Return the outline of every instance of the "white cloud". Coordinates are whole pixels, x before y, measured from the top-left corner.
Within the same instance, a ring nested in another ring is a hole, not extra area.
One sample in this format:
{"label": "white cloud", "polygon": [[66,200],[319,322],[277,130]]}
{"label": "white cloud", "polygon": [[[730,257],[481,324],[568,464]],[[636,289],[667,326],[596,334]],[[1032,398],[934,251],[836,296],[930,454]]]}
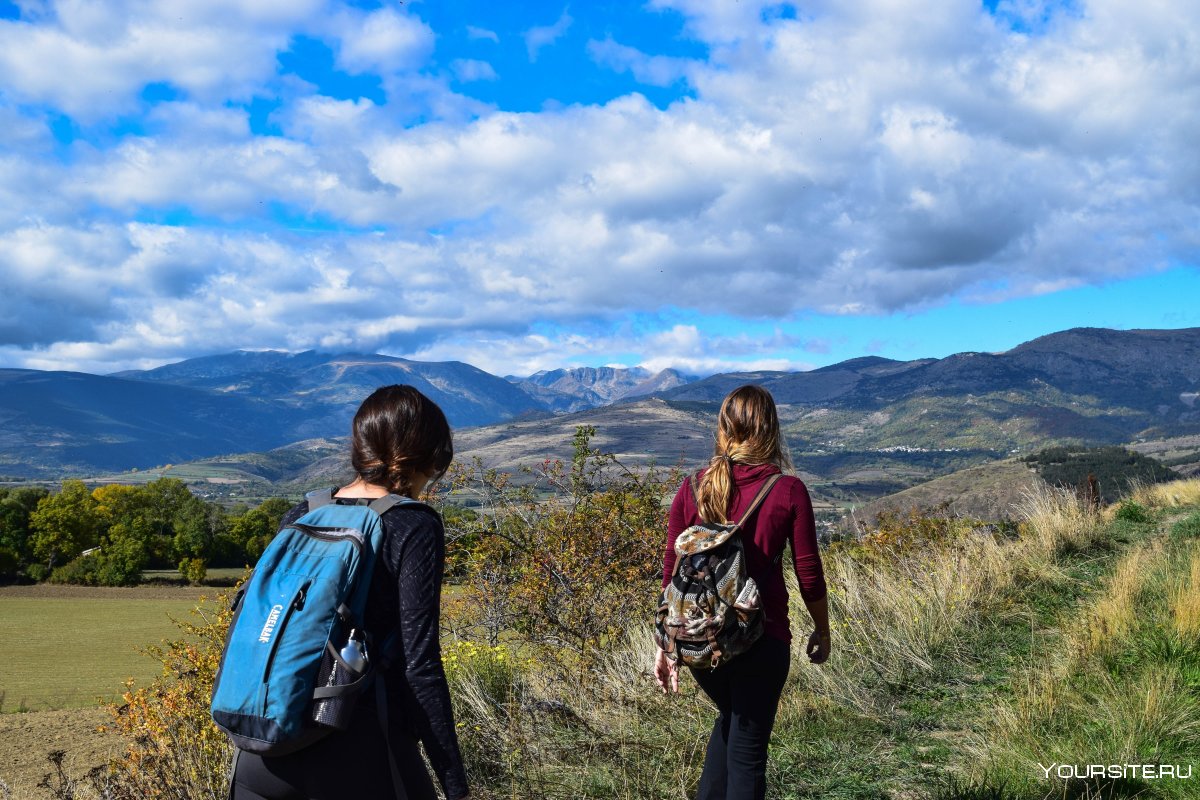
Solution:
{"label": "white cloud", "polygon": [[662,87],[668,87],[686,76],[690,62],[686,59],[646,54],[634,48],[620,44],[610,37],[603,40],[593,40],[588,43],[588,53],[597,63],[619,72],[631,72],[636,80],[644,84]]}
{"label": "white cloud", "polygon": [[529,29],[523,35],[526,44],[527,52],[530,61],[536,61],[539,51],[545,47],[551,45],[565,34],[574,21],[565,8],[557,21],[550,25],[544,26],[536,26]]}
{"label": "white cloud", "polygon": [[[537,113],[500,112],[447,90],[448,75],[427,69],[434,35],[417,17],[388,8],[369,13],[336,8],[318,26],[316,4],[249,3],[200,8],[181,3],[120,7],[100,21],[82,4],[57,6],[32,22],[0,22],[0,288],[11,301],[0,312],[0,342],[29,364],[133,363],[222,348],[342,346],[471,361],[487,368],[524,373],[624,353],[645,352],[648,366],[677,365],[700,372],[733,364],[782,364],[804,342],[706,335],[699,325],[653,334],[617,330],[630,313],[677,307],[702,318],[788,319],[799,313],[858,314],[927,308],[954,296],[990,301],[1137,274],[1200,256],[1200,21],[1173,4],[1095,0],[1077,17],[1026,7],[1012,11],[1042,20],[1035,32],[1014,31],[973,6],[949,0],[812,4],[801,20],[765,19],[763,3],[667,1],[712,50],[709,63],[646,54],[608,39],[589,44],[592,58],[654,86],[686,78],[693,95],[660,110],[638,95]],[[388,103],[320,97],[312,88],[290,86],[274,116],[282,134],[254,135],[248,114],[225,101],[278,85],[274,56],[296,30],[328,38],[343,69],[382,73]],[[134,102],[148,79],[187,88],[184,99],[157,104],[138,135],[58,149],[50,132],[51,112],[26,110],[25,101],[101,116]],[[179,208],[204,218],[206,227],[135,225]],[[566,11],[556,24],[528,32],[531,57],[567,30]],[[461,81],[490,79],[488,62],[450,62]],[[593,331],[589,336],[546,336],[540,326]],[[279,210],[316,230],[290,234]]]}
{"label": "white cloud", "polygon": [[496,43],[500,42],[498,34],[494,31],[484,28],[468,25],[466,31],[469,38],[473,40],[489,40]]}
{"label": "white cloud", "polygon": [[490,63],[484,61],[472,59],[456,59],[451,62],[451,69],[460,82],[486,81],[495,81],[499,77]]}
{"label": "white cloud", "polygon": [[339,31],[340,44],[337,61],[339,67],[355,73],[373,72],[383,74],[398,72],[419,67],[428,57],[433,47],[433,31],[418,18],[387,7],[368,13],[346,12],[335,27]]}
{"label": "white cloud", "polygon": [[65,0],[29,14],[34,20],[0,20],[0,72],[4,90],[30,102],[50,104],[85,121],[118,115],[136,107],[140,90],[149,83],[166,82],[205,102],[248,98],[275,73],[277,52],[285,48],[293,30],[309,26],[324,4],[323,0],[300,0],[294,3],[238,1],[199,3],[134,0],[100,4],[75,0]]}

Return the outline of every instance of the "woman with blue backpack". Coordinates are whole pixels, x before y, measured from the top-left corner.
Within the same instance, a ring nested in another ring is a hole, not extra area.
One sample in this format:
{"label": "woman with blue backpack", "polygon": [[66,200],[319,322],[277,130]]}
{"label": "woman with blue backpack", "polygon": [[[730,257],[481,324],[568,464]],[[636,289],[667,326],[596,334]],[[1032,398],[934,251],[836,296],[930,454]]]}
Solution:
{"label": "woman with blue backpack", "polygon": [[719,712],[709,738],[696,800],[764,800],[768,743],[791,662],[791,634],[782,562],[787,545],[802,597],[816,629],[807,639],[806,654],[814,665],[826,661],[831,647],[824,575],[816,539],[814,516],[808,490],[799,478],[782,473],[791,469],[773,398],[762,386],[746,385],[731,391],[720,407],[714,455],[706,468],[685,480],[672,502],[663,565],[663,589],[656,617],[657,653],[654,676],[666,694],[678,690],[678,665],[687,665],[703,691],[713,700]]}
{"label": "woman with blue backpack", "polygon": [[[450,429],[441,408],[411,386],[396,385],[379,388],[362,403],[353,420],[350,459],[356,478],[340,489],[315,492],[283,517],[279,539],[286,531],[297,543],[279,545],[294,552],[332,546],[369,559],[359,612],[350,599],[336,600],[330,613],[337,642],[287,642],[287,625],[296,632],[305,613],[316,613],[318,578],[305,578],[294,603],[268,599],[258,604],[268,616],[240,626],[236,617],[232,632],[246,630],[250,647],[263,643],[268,671],[287,652],[311,649],[323,669],[308,669],[298,693],[304,719],[297,723],[295,742],[276,734],[289,723],[240,711],[235,660],[239,645],[231,638],[218,678],[212,714],[239,747],[232,773],[232,800],[435,800],[437,795],[417,745],[420,740],[447,800],[467,798],[468,790],[439,644],[439,616],[445,545],[442,519],[431,507],[410,501],[445,473],[453,454]],[[363,532],[344,527],[356,512],[361,515]],[[354,574],[338,584],[361,584],[363,579]],[[342,676],[356,691],[342,690]],[[267,707],[267,699],[243,705]],[[255,573],[269,568],[261,559]]]}

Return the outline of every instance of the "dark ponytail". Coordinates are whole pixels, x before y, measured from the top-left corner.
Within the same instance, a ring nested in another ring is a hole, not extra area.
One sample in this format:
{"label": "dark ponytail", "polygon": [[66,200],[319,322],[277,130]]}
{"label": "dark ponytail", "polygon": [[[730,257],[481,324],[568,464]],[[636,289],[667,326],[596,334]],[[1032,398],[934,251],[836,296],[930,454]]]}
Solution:
{"label": "dark ponytail", "polygon": [[443,475],[453,459],[453,448],[450,428],[444,414],[436,404],[412,386],[392,385],[379,388],[363,401],[353,419],[351,443],[351,464],[356,474],[365,482],[386,487],[391,492],[408,496],[413,490],[413,479],[418,472],[432,475],[435,481]]}

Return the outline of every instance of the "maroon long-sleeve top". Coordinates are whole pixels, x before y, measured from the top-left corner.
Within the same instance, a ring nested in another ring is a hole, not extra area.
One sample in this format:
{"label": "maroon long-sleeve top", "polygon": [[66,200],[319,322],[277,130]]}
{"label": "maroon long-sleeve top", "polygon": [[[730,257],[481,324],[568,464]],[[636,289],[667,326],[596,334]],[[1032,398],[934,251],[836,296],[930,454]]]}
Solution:
{"label": "maroon long-sleeve top", "polygon": [[[742,527],[742,534],[748,575],[754,579],[759,589],[764,615],[764,634],[788,642],[792,641],[788,617],[788,595],[783,576],[781,555],[790,541],[792,561],[803,599],[809,602],[826,597],[826,585],[817,543],[813,510],[806,486],[799,478],[784,475],[780,478],[761,505]],[[689,481],[685,480],[676,494],[670,510],[668,532],[663,561],[663,587],[671,580],[676,560],[674,544],[679,534],[690,525],[700,522],[696,502]],[[727,516],[732,523],[740,519],[768,477],[781,471],[775,464],[751,465],[733,464],[733,490]]]}

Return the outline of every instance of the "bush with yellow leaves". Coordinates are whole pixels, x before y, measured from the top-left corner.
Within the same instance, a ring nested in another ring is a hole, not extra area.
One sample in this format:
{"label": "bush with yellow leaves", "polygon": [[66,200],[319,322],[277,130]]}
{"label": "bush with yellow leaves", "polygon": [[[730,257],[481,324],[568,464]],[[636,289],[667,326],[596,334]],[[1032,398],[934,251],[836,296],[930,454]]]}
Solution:
{"label": "bush with yellow leaves", "polygon": [[184,637],[148,649],[148,654],[162,663],[162,673],[147,686],[135,687],[132,680],[127,683],[122,702],[111,707],[115,728],[126,742],[125,752],[110,765],[103,796],[115,800],[166,798],[170,800],[221,800],[227,796],[227,774],[232,752],[227,737],[213,725],[209,712],[213,682],[219,663],[226,631],[232,617],[226,593],[212,600],[202,598],[192,613],[193,619],[175,620]]}

